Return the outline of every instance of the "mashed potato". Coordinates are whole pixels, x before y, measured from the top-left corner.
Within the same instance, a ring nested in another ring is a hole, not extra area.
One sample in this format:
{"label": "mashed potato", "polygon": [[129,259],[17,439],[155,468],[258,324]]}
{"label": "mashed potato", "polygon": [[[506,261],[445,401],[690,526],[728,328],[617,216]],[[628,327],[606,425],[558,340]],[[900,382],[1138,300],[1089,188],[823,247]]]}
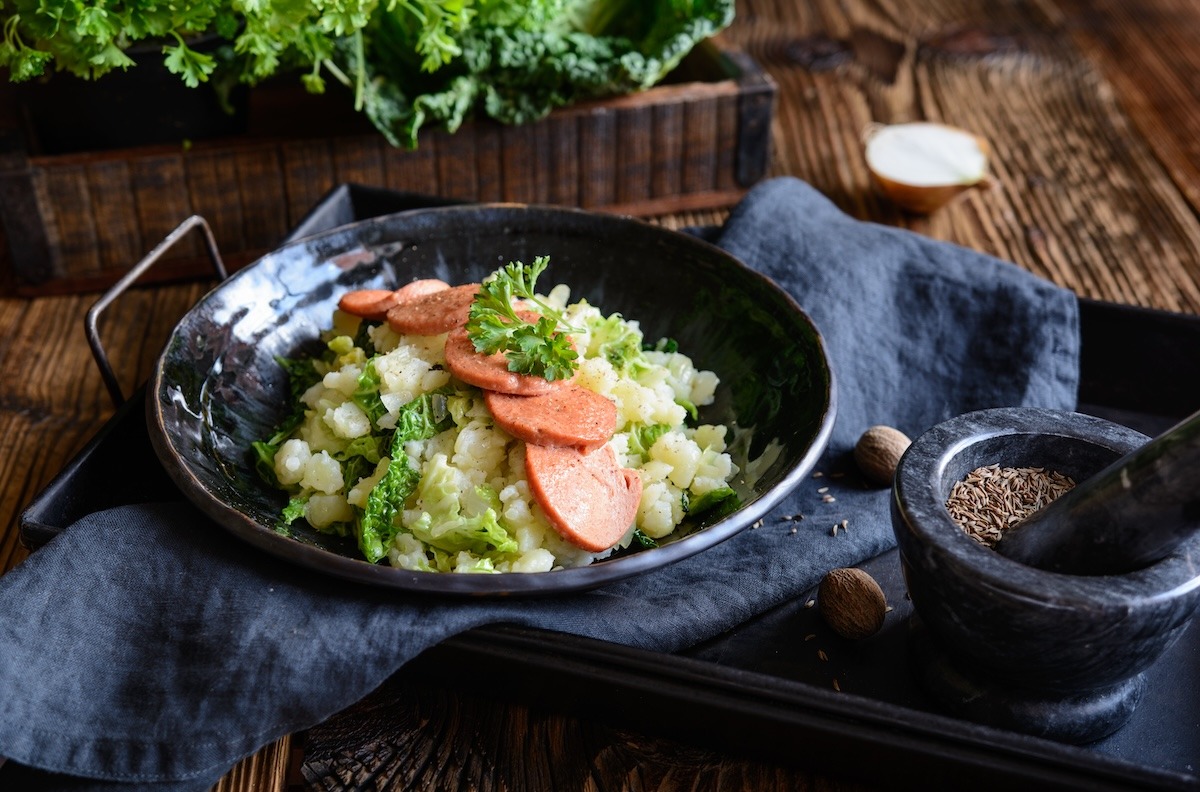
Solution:
{"label": "mashed potato", "polygon": [[[456,380],[445,369],[443,336],[400,336],[385,323],[366,322],[338,311],[325,339],[329,352],[313,362],[313,384],[300,395],[303,420],[275,445],[259,444],[278,485],[292,496],[285,518],[303,518],[319,530],[357,537],[367,559],[411,570],[466,572],[535,572],[585,565],[635,541],[642,546],[671,536],[690,515],[737,499],[727,484],[737,471],[726,451],[726,427],[688,424],[698,407],[712,402],[719,381],[714,373],[696,369],[690,359],[666,342],[645,350],[638,323],[616,315],[606,316],[583,300],[569,305],[569,291],[561,285],[544,297],[573,327],[586,329],[572,338],[580,354],[576,382],[614,401],[618,425],[609,443],[621,465],[641,472],[642,493],[635,524],[615,548],[597,555],[570,545],[553,529],[530,492],[524,470],[524,446],[495,425],[479,390]],[[413,414],[423,415],[428,431],[393,440],[398,424],[408,428]],[[403,503],[386,502],[397,479],[409,478]]]}

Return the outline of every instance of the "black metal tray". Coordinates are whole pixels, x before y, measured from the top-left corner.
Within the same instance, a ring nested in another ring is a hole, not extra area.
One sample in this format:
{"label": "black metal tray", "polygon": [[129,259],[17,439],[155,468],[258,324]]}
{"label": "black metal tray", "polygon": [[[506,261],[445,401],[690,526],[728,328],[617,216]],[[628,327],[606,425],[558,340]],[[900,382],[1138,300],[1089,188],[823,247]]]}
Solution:
{"label": "black metal tray", "polygon": [[[463,669],[483,663],[512,681],[506,694],[530,703],[775,761],[790,762],[889,787],[1008,789],[1021,782],[1038,788],[1109,789],[1200,789],[1200,626],[1193,625],[1148,673],[1148,693],[1129,723],[1114,735],[1088,746],[1071,746],[976,725],[944,715],[917,688],[909,667],[906,617],[910,611],[895,550],[862,564],[880,583],[894,609],[881,632],[867,641],[848,642],[831,633],[810,605],[815,592],[785,604],[721,636],[679,654],[655,653],[567,635],[505,626],[478,629],[452,639],[417,659],[401,673],[452,686]],[[1200,406],[1200,395],[1189,386],[1200,379],[1200,318],[1083,300],[1080,410],[1121,422],[1154,436]],[[169,499],[178,494],[153,455],[144,420],[144,394],[139,390],[28,507],[20,519],[22,541],[35,548],[87,513],[119,504]],[[359,219],[432,203],[426,198],[348,185],[336,189],[312,211],[289,239]],[[388,696],[387,685],[373,696]]]}

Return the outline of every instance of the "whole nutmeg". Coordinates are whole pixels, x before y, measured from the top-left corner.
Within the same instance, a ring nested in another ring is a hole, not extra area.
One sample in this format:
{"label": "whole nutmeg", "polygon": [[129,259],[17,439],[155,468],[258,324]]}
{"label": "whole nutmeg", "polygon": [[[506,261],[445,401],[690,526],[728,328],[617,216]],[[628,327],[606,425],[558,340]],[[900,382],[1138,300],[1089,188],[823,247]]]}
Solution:
{"label": "whole nutmeg", "polygon": [[856,463],[863,475],[871,482],[879,485],[888,486],[892,483],[899,460],[912,442],[903,432],[889,426],[877,425],[871,427],[864,432],[856,443],[853,454]]}
{"label": "whole nutmeg", "polygon": [[818,586],[817,601],[819,612],[833,631],[843,637],[855,640],[866,638],[877,633],[882,626],[887,608],[886,597],[878,584],[870,574],[858,568],[835,568],[826,573]]}

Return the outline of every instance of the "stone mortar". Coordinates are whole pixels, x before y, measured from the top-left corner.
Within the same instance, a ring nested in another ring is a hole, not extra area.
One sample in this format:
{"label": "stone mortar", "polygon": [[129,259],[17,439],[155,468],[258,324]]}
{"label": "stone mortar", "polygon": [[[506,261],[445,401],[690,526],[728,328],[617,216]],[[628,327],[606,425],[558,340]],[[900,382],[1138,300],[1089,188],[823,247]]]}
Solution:
{"label": "stone mortar", "polygon": [[1172,555],[1148,567],[1122,575],[1082,576],[1043,571],[1007,558],[969,537],[954,521],[944,505],[953,485],[977,467],[994,464],[1004,467],[1044,467],[1070,476],[1078,483],[1150,440],[1146,436],[1111,422],[1077,413],[1029,408],[1002,408],[966,414],[934,427],[914,441],[897,467],[892,500],[892,518],[905,578],[915,611],[912,626],[913,663],[925,691],[955,714],[982,723],[1072,743],[1090,742],[1116,730],[1131,716],[1144,690],[1144,671],[1181,635],[1200,599],[1200,535],[1182,544]]}

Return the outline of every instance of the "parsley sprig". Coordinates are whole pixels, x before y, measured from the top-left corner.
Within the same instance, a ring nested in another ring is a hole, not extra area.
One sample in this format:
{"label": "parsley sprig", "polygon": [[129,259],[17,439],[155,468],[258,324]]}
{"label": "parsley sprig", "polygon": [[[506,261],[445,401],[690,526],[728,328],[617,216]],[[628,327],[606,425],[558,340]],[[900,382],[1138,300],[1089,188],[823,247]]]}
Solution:
{"label": "parsley sprig", "polygon": [[[518,373],[539,376],[551,381],[570,378],[577,366],[577,354],[570,344],[569,333],[581,331],[568,325],[560,312],[540,299],[534,291],[537,278],[549,264],[549,256],[539,256],[529,265],[517,261],[511,262],[484,280],[471,306],[466,328],[476,350],[485,354],[504,353],[508,361],[508,370]],[[515,299],[527,300],[535,305],[540,316],[536,322],[528,322],[513,305]]]}

